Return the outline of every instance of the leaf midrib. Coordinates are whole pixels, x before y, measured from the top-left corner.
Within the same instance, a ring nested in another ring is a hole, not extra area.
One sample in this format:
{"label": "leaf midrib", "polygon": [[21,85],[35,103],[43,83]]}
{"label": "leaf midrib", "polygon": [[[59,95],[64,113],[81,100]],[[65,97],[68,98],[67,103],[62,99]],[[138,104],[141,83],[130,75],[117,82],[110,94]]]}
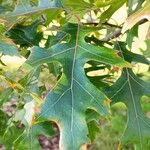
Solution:
{"label": "leaf midrib", "polygon": [[128,69],[126,68],[127,75],[127,79],[129,87],[130,90],[129,90],[131,94],[131,98],[133,103],[134,111],[136,116],[135,117],[138,127],[138,132],[140,139],[140,149],[142,150],[142,146],[143,148],[142,143],[142,134],[140,124],[138,118],[139,114],[138,116],[138,112],[136,106],[134,95],[132,89],[132,87],[130,81],[130,75]]}

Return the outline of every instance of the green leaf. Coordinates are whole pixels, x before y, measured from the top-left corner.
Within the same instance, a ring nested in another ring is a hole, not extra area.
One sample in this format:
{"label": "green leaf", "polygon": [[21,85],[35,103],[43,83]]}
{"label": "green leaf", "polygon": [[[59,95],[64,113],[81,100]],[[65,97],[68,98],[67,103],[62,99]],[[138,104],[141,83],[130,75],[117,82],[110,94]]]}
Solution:
{"label": "green leaf", "polygon": [[[148,140],[150,140],[150,119],[146,117],[143,111],[142,110],[140,102],[141,98],[145,95],[150,96],[150,85],[142,80],[136,75],[135,75],[131,69],[130,69],[124,68],[126,69],[123,69],[122,73],[119,79],[110,87],[106,89],[106,95],[112,100],[112,104],[119,102],[121,102],[125,103],[128,109],[128,116],[127,127],[122,138],[123,141],[125,142],[138,144],[138,148],[141,150],[148,148]],[[126,52],[127,53],[123,53],[125,60],[127,60],[130,62],[134,61],[144,63],[149,63],[145,61],[146,58],[141,60],[142,56],[135,54],[130,52],[130,54]],[[119,48],[122,50],[122,47]],[[134,58],[134,60],[132,59],[130,58]]]}
{"label": "green leaf", "polygon": [[94,4],[98,7],[104,7],[112,4],[117,0],[106,0],[104,1],[100,0],[96,0]]}
{"label": "green leaf", "polygon": [[13,143],[23,132],[24,128],[18,128],[14,125],[13,124],[11,120],[9,120],[10,121],[8,125],[8,122],[8,118],[5,124],[6,125],[3,125],[4,130],[5,134],[4,133],[0,135],[0,144],[3,144],[6,148],[7,149],[12,149],[13,145]]}
{"label": "green leaf", "polygon": [[88,135],[92,143],[95,139],[96,137],[96,136],[100,131],[100,130],[97,123],[94,121],[92,121],[87,124],[88,125],[89,135]]}
{"label": "green leaf", "polygon": [[9,11],[12,11],[14,8],[15,4],[15,0],[1,0],[0,3],[0,14],[5,13]]}
{"label": "green leaf", "polygon": [[129,47],[130,49],[132,47],[132,43],[133,43],[135,37],[138,37],[138,25],[137,25],[129,31],[127,33],[127,41],[126,39],[127,43],[127,44]]}
{"label": "green leaf", "polygon": [[134,53],[126,49],[126,43],[122,42],[116,42],[115,47],[115,49],[121,49],[119,51],[120,55],[123,55],[126,61],[127,60],[129,62],[136,62],[143,63],[149,65],[150,63],[150,62],[145,56]]}
{"label": "green leaf", "polygon": [[[1,125],[0,132],[0,136],[4,136],[3,135],[5,131],[7,126],[6,127],[8,117],[7,116],[1,109],[0,112],[0,127]],[[2,129],[2,127],[3,127],[3,128]]]}
{"label": "green leaf", "polygon": [[34,67],[43,63],[49,63],[55,61],[60,62],[63,67],[63,73],[57,84],[53,90],[47,95],[46,99],[43,104],[38,119],[43,118],[54,121],[57,123],[60,128],[61,135],[60,136],[60,148],[67,150],[78,150],[81,145],[88,142],[88,136],[87,138],[88,130],[87,125],[85,119],[85,113],[86,109],[90,108],[102,114],[108,114],[108,109],[107,107],[109,103],[107,100],[106,96],[93,85],[91,83],[87,78],[84,72],[84,65],[87,61],[92,60],[98,61],[104,63],[111,65],[116,65],[121,67],[130,65],[124,61],[116,54],[114,50],[104,47],[97,47],[93,45],[86,43],[84,39],[87,32],[91,32],[93,29],[74,24],[68,24],[63,27],[64,32],[69,33],[71,37],[69,43],[63,43],[57,44],[50,48],[46,50],[35,46],[32,50],[31,56],[27,62]]}
{"label": "green leaf", "polygon": [[145,41],[146,47],[147,45],[146,50],[142,50],[141,48],[141,50],[146,57],[150,57],[150,40],[149,39]]}
{"label": "green leaf", "polygon": [[13,142],[15,148],[18,149],[27,149],[31,150],[35,149],[37,150],[41,150],[40,144],[38,140],[38,138],[40,135],[44,135],[48,137],[52,136],[53,134],[54,136],[54,130],[52,126],[51,122],[47,121],[43,122],[33,125],[30,129],[23,130],[25,131]]}
{"label": "green leaf", "polygon": [[62,10],[62,7],[61,0],[37,0],[33,1],[29,0],[18,0],[16,4],[16,0],[15,0],[14,5],[15,3],[16,5],[14,9],[10,11],[11,10],[7,10],[8,12],[0,14],[0,21],[9,29],[13,27],[13,25],[14,25],[19,22],[23,22],[30,19],[30,21],[31,21],[35,20],[40,19],[46,22],[46,24],[49,24],[54,18],[55,20],[59,13],[60,15]]}
{"label": "green leaf", "polygon": [[7,37],[11,38],[14,42],[15,43],[21,46],[30,46],[37,45],[38,47],[39,43],[43,37],[43,33],[41,32],[37,32],[37,28],[41,23],[40,21],[36,21],[34,22],[30,25],[26,25],[18,24],[12,28],[8,31],[6,33]]}
{"label": "green leaf", "polygon": [[57,62],[52,62],[54,63],[49,63],[48,66],[49,72],[51,73],[56,77],[58,77],[60,75],[61,71],[61,65]]}
{"label": "green leaf", "polygon": [[96,137],[96,136],[100,131],[100,124],[99,126],[98,122],[100,119],[100,117],[98,113],[92,110],[88,109],[86,112],[86,120],[88,128],[89,133],[88,136],[90,139],[92,143],[95,139]]}
{"label": "green leaf", "polygon": [[58,43],[61,43],[63,41],[67,41],[67,38],[69,41],[69,34],[65,33],[67,32],[60,32],[62,31],[56,33],[58,34],[55,36],[49,36],[45,45],[47,49],[48,47],[49,49],[49,47],[54,45]]}
{"label": "green leaf", "polygon": [[19,0],[17,5],[14,11],[6,15],[9,17],[19,16],[26,15],[27,15],[41,11],[48,10],[46,9],[58,8],[62,7],[61,2],[60,0],[38,0],[38,6],[32,6],[30,5],[30,1],[28,0]]}
{"label": "green leaf", "polygon": [[141,20],[144,19],[150,20],[150,0],[147,0],[144,6],[140,9],[128,17],[124,24],[122,29],[122,33],[126,32],[129,28],[130,29],[137,23]]}
{"label": "green leaf", "polygon": [[100,15],[100,20],[101,22],[105,22],[110,19],[110,18],[123,4],[128,0],[113,0],[113,2],[105,12],[104,10],[104,14],[103,12],[101,16]]}
{"label": "green leaf", "polygon": [[3,118],[3,123],[2,121],[0,122],[3,127],[7,127],[0,131],[6,132],[4,137],[3,134],[5,133],[1,134],[0,135],[0,144],[3,144],[6,148],[7,149],[11,149],[13,148],[18,150],[19,149],[26,149],[31,150],[35,149],[37,150],[41,150],[39,140],[38,142],[38,138],[40,135],[44,135],[48,137],[53,136],[55,132],[52,126],[52,123],[48,121],[42,122],[39,123],[32,126],[32,128],[25,128],[25,126],[20,124],[21,125],[17,124],[19,123],[13,124],[13,121],[8,129],[7,126],[7,120],[5,124],[4,125],[4,120],[5,122],[6,118],[2,117],[0,111],[0,116],[2,120]]}
{"label": "green leaf", "polygon": [[82,11],[80,10],[90,9],[92,6],[92,4],[88,3],[83,0],[70,0],[72,1],[68,0],[63,0],[64,7],[68,7],[69,9],[69,7],[73,9],[73,10],[80,11],[78,10]]}
{"label": "green leaf", "polygon": [[17,54],[18,52],[17,53],[17,48],[15,46],[5,43],[2,41],[0,41],[0,53],[4,55],[11,55],[12,56]]}
{"label": "green leaf", "polygon": [[[4,90],[0,90],[1,94],[0,92],[0,108],[4,103],[5,102],[9,101],[9,99],[13,91],[11,88],[8,88]],[[0,88],[3,88],[1,86],[0,84]],[[5,87],[4,86],[4,88],[5,88]]]}
{"label": "green leaf", "polygon": [[89,77],[88,75],[88,79],[99,89],[106,87],[108,87],[109,84],[103,79],[110,77],[112,75],[100,75],[102,76],[97,76]]}
{"label": "green leaf", "polygon": [[150,140],[150,119],[147,118],[143,112],[141,108],[140,100],[143,95],[147,95],[150,96],[150,85],[141,80],[129,69],[124,69],[121,76],[114,85],[107,89],[107,94],[112,101],[112,103],[122,102],[125,103],[128,108],[128,118],[127,127],[123,136],[123,140],[124,142],[140,143],[140,146],[141,150],[147,145],[147,140]]}

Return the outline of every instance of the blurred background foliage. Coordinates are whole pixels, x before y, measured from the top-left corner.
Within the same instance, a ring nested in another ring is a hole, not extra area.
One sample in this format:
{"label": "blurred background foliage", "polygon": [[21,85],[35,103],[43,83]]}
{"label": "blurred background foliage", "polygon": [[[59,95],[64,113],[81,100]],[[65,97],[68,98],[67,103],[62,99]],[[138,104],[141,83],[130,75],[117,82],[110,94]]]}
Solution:
{"label": "blurred background foliage", "polygon": [[[35,113],[39,112],[40,108],[39,107],[47,94],[55,85],[59,79],[63,71],[61,64],[56,62],[52,63],[44,64],[42,66],[35,68],[31,71],[30,67],[26,65],[22,66],[30,54],[33,46],[38,46],[47,48],[56,44],[66,42],[70,40],[70,36],[62,31],[60,27],[67,22],[78,23],[77,16],[83,24],[94,27],[97,26],[101,29],[86,36],[85,40],[90,43],[100,46],[104,46],[114,48],[115,43],[126,42],[126,47],[132,52],[143,55],[149,59],[150,55],[150,22],[144,21],[146,23],[136,24],[139,20],[134,22],[134,16],[126,21],[127,16],[136,13],[138,16],[140,12],[145,20],[145,13],[138,11],[146,2],[150,3],[148,0],[145,2],[142,0],[108,0],[104,1],[96,0],[64,0],[63,2],[55,0],[48,5],[46,0],[21,0],[0,0],[0,36],[1,40],[0,45],[0,150],[9,150],[17,147],[17,149],[38,149],[40,144],[41,149],[50,150],[58,150],[59,136],[59,128],[52,122],[36,124],[33,125],[32,132],[29,132],[30,128],[34,121]],[[87,120],[89,132],[89,136],[92,142],[88,147],[89,150],[122,150],[133,150],[137,149],[136,144],[121,144],[121,138],[126,127],[127,117],[127,107],[121,102],[111,106],[111,116],[107,118],[97,116],[96,114],[92,118],[93,113],[91,110],[87,111]],[[116,80],[121,76],[121,71],[119,68],[110,66],[93,61],[85,63],[85,72],[89,80],[98,88],[102,90],[116,82]],[[147,82],[150,82],[149,65],[140,63],[132,62],[132,67],[135,74],[140,78]],[[143,96],[141,102],[142,109],[147,117],[150,118],[150,98],[146,96]],[[124,31],[129,30],[124,35],[121,32],[124,22],[128,23],[129,21],[131,27],[124,28]],[[127,29],[135,26],[130,30]],[[70,9],[64,9],[65,7]],[[37,140],[32,140],[34,138]]]}

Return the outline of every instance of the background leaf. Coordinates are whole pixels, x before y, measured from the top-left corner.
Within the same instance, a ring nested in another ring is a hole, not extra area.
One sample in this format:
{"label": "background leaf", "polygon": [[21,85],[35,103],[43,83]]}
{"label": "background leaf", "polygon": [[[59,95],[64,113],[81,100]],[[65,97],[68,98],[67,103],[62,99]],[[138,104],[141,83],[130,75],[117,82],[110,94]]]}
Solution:
{"label": "background leaf", "polygon": [[130,29],[137,23],[141,20],[144,19],[150,20],[150,10],[149,12],[150,8],[150,1],[148,0],[146,0],[146,2],[143,7],[128,17],[126,21],[123,26],[122,30],[122,34],[123,33],[129,29]]}
{"label": "background leaf", "polygon": [[[116,83],[106,90],[108,97],[112,100],[112,104],[119,102],[121,102],[125,103],[128,109],[128,116],[127,127],[124,134],[122,138],[124,142],[128,143],[132,142],[138,144],[139,149],[148,149],[149,145],[148,146],[148,141],[150,138],[150,129],[150,119],[146,117],[141,108],[141,97],[145,95],[150,96],[150,88],[149,83],[142,81],[139,77],[135,75],[131,69],[125,69],[124,68],[120,77],[116,82]],[[144,59],[142,60],[138,58],[142,57],[140,55],[136,55],[133,53],[129,55],[134,58],[135,55],[136,57],[134,61],[146,63]],[[128,59],[126,52],[125,56],[123,53],[124,58],[130,62],[133,60]],[[123,46],[121,49],[120,45],[120,50],[123,50]]]}

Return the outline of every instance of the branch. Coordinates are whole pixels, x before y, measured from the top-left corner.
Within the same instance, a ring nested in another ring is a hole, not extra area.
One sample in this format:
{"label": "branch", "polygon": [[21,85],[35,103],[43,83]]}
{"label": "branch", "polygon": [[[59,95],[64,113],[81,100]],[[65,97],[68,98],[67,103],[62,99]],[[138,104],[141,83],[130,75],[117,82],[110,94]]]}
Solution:
{"label": "branch", "polygon": [[102,42],[106,42],[110,41],[110,40],[120,36],[122,34],[121,31],[123,29],[118,29],[113,32],[107,35],[105,38],[101,39]]}
{"label": "branch", "polygon": [[[122,26],[120,29],[119,26],[115,26],[119,28],[119,29],[117,29],[113,32],[107,35],[105,38],[101,39],[102,42],[107,42],[115,38],[119,37],[122,33],[121,34],[122,28]],[[145,19],[143,19],[136,24],[139,25],[140,25],[145,23],[149,20]],[[112,25],[110,24],[109,24],[110,26]],[[107,22],[107,24],[108,24],[108,23]]]}

